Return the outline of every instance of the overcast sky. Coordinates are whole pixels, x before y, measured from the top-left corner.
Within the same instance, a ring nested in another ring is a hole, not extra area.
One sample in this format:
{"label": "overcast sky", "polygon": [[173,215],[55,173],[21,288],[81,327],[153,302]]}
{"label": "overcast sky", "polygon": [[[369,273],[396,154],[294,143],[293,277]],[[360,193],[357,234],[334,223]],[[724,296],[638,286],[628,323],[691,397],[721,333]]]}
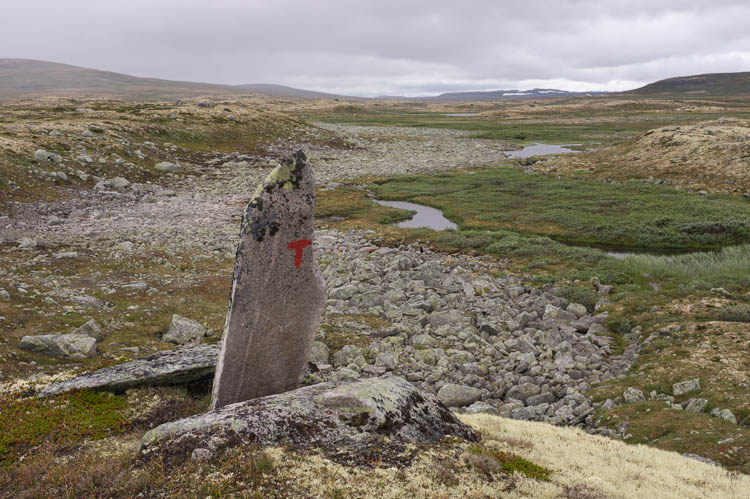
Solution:
{"label": "overcast sky", "polygon": [[315,90],[354,95],[424,95],[450,91],[545,87],[572,90],[626,90],[666,77],[714,72],[750,71],[750,0],[512,0],[139,0],[1,0],[0,57],[40,59],[142,76],[217,83],[274,83]]}

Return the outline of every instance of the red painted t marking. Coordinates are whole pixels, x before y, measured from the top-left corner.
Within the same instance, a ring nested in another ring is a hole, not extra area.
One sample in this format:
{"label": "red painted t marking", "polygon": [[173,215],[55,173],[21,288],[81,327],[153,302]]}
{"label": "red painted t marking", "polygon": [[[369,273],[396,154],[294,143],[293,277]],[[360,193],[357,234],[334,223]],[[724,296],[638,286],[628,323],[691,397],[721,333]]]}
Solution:
{"label": "red painted t marking", "polygon": [[303,254],[303,249],[307,246],[312,244],[312,240],[308,239],[300,239],[302,240],[293,241],[288,244],[287,248],[291,250],[295,250],[295,267],[299,268],[302,262]]}

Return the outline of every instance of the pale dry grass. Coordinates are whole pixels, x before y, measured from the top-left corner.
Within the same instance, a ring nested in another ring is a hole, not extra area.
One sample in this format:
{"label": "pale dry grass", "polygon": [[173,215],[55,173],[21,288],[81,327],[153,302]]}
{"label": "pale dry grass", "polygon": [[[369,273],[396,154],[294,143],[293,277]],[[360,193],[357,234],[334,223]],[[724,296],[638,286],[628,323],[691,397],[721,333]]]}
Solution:
{"label": "pale dry grass", "polygon": [[533,448],[526,450],[515,450],[516,453],[538,464],[554,470],[551,479],[556,494],[548,497],[563,495],[564,488],[584,484],[601,492],[606,497],[631,498],[653,497],[666,498],[750,498],[750,476],[732,474],[718,467],[687,458],[675,453],[639,445],[632,445],[602,437],[589,435],[575,428],[562,428],[540,423],[510,420],[484,415],[461,416],[463,421],[480,430],[487,439],[500,438],[509,435],[534,441]]}
{"label": "pale dry grass", "polygon": [[482,446],[514,453],[553,471],[548,482],[539,481],[516,474],[512,477],[496,475],[492,481],[461,458],[460,451],[437,448],[419,455],[413,465],[402,470],[385,467],[370,469],[344,467],[319,456],[291,457],[279,449],[268,450],[279,466],[280,477],[302,496],[317,497],[377,497],[381,499],[409,497],[429,498],[478,497],[537,498],[583,497],[632,498],[750,498],[750,476],[729,473],[721,468],[683,457],[678,454],[643,446],[636,446],[602,437],[589,435],[578,429],[556,427],[541,423],[518,421],[486,415],[463,415],[460,419],[482,432]]}

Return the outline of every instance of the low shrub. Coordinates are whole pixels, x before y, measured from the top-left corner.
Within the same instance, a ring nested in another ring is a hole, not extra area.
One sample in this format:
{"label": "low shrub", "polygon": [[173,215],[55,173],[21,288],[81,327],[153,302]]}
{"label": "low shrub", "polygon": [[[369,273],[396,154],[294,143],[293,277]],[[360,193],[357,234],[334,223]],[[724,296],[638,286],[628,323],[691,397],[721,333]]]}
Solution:
{"label": "low shrub", "polygon": [[745,304],[743,305],[737,305],[724,308],[718,312],[718,316],[719,320],[730,322],[737,322],[750,323],[750,305]]}
{"label": "low shrub", "polygon": [[596,304],[598,300],[598,296],[593,286],[587,286],[567,285],[558,289],[555,294],[569,302],[578,303],[585,306],[589,312],[593,312]]}

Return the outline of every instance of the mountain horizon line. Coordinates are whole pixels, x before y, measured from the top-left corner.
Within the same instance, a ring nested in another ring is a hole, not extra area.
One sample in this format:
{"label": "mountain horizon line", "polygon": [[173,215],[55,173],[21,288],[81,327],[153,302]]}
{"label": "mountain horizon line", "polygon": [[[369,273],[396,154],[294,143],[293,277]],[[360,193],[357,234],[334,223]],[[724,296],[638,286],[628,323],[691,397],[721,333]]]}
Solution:
{"label": "mountain horizon line", "polygon": [[675,93],[703,95],[750,94],[750,72],[722,73],[676,77],[660,80],[638,88],[622,92],[596,91],[569,91],[551,88],[474,90],[444,92],[434,95],[411,97],[396,95],[382,95],[375,97],[367,97],[310,90],[270,83],[228,84],[174,80],[159,78],[143,77],[49,61],[17,58],[0,58],[0,98],[12,98],[54,95],[67,96],[71,95],[118,96],[138,99],[159,98],[195,97],[203,95],[234,94],[261,94],[277,97],[291,97],[311,99],[376,100],[413,100],[466,101],[536,99],[562,97],[622,95],[653,95]]}

